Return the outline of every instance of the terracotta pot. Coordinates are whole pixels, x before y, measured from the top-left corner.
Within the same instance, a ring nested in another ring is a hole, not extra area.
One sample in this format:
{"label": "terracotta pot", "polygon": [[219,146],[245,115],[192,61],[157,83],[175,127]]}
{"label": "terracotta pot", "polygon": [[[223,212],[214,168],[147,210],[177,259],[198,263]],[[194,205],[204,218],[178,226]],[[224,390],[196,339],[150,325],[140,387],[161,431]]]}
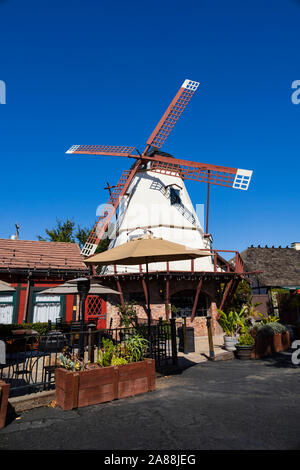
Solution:
{"label": "terracotta pot", "polygon": [[8,398],[9,394],[10,384],[7,383],[1,380],[0,381],[0,429],[4,427],[6,422],[6,418],[8,402]]}
{"label": "terracotta pot", "polygon": [[155,390],[155,361],[152,359],[147,359],[143,361],[119,366],[100,367],[96,364],[90,364],[89,369],[77,372],[69,371],[63,368],[56,368],[55,373],[56,404],[65,410],[87,406],[94,404],[106,402]]}
{"label": "terracotta pot", "polygon": [[290,348],[290,336],[288,331],[282,334],[278,334],[267,336],[261,336],[257,335],[255,339],[255,347],[252,354],[252,357],[259,358],[270,356],[275,353],[281,352]]}
{"label": "terracotta pot", "polygon": [[278,352],[283,351],[290,348],[290,334],[288,331],[285,333],[279,334],[275,334],[273,337],[273,352]]}

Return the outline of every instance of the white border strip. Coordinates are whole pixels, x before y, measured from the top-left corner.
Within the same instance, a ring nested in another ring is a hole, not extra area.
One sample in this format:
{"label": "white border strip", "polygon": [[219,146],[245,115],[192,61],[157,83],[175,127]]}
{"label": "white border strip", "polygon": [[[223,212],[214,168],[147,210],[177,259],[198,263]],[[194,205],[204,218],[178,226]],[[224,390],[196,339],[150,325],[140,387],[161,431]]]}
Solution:
{"label": "white border strip", "polygon": [[74,145],[70,147],[71,148],[67,150],[66,153],[67,154],[71,154],[75,152],[80,146],[81,145]]}

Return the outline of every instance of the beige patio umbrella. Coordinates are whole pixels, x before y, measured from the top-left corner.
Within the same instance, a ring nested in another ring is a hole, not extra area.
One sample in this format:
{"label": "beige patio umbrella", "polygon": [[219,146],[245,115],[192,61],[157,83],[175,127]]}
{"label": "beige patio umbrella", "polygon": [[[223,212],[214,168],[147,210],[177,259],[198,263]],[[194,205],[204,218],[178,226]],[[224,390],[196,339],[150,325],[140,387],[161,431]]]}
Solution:
{"label": "beige patio umbrella", "polygon": [[211,255],[210,251],[204,250],[200,250],[189,248],[183,245],[159,238],[154,238],[150,236],[146,236],[146,237],[135,239],[106,251],[102,252],[84,260],[87,265],[97,265],[101,266],[114,264],[131,265],[146,264],[155,262],[174,261],[186,260]]}
{"label": "beige patio umbrella", "polygon": [[14,288],[9,284],[3,281],[0,281],[0,292],[10,292],[15,291],[15,288]]}
{"label": "beige patio umbrella", "polygon": [[[49,288],[38,293],[41,294],[58,294],[56,295],[63,294],[78,294],[79,292],[76,284],[72,284],[67,282],[68,283],[65,283],[55,287]],[[92,295],[96,295],[115,294],[120,295],[118,291],[112,289],[96,283],[91,283],[90,288],[88,293]]]}
{"label": "beige patio umbrella", "polygon": [[150,326],[151,313],[150,306],[149,274],[148,269],[148,263],[170,261],[188,260],[211,255],[210,251],[193,249],[187,247],[183,245],[159,238],[154,238],[151,236],[146,236],[142,238],[135,239],[106,251],[95,255],[83,261],[88,265],[94,265],[101,266],[122,264],[120,265],[131,265],[146,264],[146,276],[147,294],[148,300],[147,304],[148,325]]}

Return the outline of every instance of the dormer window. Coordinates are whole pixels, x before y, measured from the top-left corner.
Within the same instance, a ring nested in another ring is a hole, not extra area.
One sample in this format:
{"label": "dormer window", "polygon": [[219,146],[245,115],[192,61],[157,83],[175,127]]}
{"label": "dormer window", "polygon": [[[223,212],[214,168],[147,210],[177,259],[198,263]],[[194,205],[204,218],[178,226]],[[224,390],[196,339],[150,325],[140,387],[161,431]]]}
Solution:
{"label": "dormer window", "polygon": [[180,189],[174,188],[175,187],[170,187],[170,201],[171,205],[180,204],[181,204]]}

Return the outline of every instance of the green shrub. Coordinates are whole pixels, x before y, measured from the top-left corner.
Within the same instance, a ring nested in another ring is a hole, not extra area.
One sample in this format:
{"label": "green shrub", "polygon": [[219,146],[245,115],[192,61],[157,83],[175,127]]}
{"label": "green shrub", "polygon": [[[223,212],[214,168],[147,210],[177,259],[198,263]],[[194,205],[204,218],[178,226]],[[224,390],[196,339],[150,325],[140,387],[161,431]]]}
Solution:
{"label": "green shrub", "polygon": [[224,331],[226,336],[234,336],[240,331],[244,332],[247,326],[246,323],[245,314],[246,308],[244,307],[239,312],[232,310],[227,313],[219,309],[217,310],[219,314],[218,322]]}
{"label": "green shrub", "polygon": [[103,346],[98,352],[97,358],[97,362],[100,367],[107,367],[111,365],[112,365],[112,360],[114,355],[116,355],[116,349],[112,341],[113,340],[103,338],[102,343],[103,341]]}
{"label": "green shrub", "polygon": [[136,310],[137,306],[137,302],[133,301],[129,302],[125,302],[124,305],[118,305],[118,308],[120,316],[120,326],[124,325],[126,327],[124,328],[134,327],[138,325],[138,318]]}
{"label": "green shrub", "polygon": [[251,346],[255,344],[255,340],[251,335],[249,332],[245,332],[247,333],[243,333],[239,338],[238,344],[240,345],[247,346]]}
{"label": "green shrub", "polygon": [[48,322],[44,323],[39,322],[37,323],[33,323],[11,324],[0,324],[0,337],[5,337],[12,336],[12,330],[32,330],[36,331],[39,335],[43,335],[47,334],[49,330],[49,326]]}
{"label": "green shrub", "polygon": [[58,357],[60,361],[60,366],[68,370],[75,371],[85,370],[85,365],[83,361],[78,355],[77,353],[74,353],[70,351],[68,347],[65,347],[62,352]]}
{"label": "green shrub", "polygon": [[138,334],[135,334],[135,335],[129,338],[125,343],[125,348],[127,355],[128,361],[131,362],[136,362],[141,361],[143,360],[148,347],[148,341],[144,338]]}
{"label": "green shrub", "polygon": [[266,324],[279,322],[279,316],[275,315],[270,315],[266,316],[260,313],[258,313],[259,316],[261,320],[261,324],[265,325]]}
{"label": "green shrub", "polygon": [[124,358],[126,357],[123,357],[113,356],[111,361],[111,365],[113,366],[124,365],[128,363],[128,361]]}
{"label": "green shrub", "polygon": [[281,334],[286,332],[287,330],[285,326],[278,322],[269,322],[271,323],[255,325],[254,330],[257,334],[259,336],[271,336],[275,334]]}

